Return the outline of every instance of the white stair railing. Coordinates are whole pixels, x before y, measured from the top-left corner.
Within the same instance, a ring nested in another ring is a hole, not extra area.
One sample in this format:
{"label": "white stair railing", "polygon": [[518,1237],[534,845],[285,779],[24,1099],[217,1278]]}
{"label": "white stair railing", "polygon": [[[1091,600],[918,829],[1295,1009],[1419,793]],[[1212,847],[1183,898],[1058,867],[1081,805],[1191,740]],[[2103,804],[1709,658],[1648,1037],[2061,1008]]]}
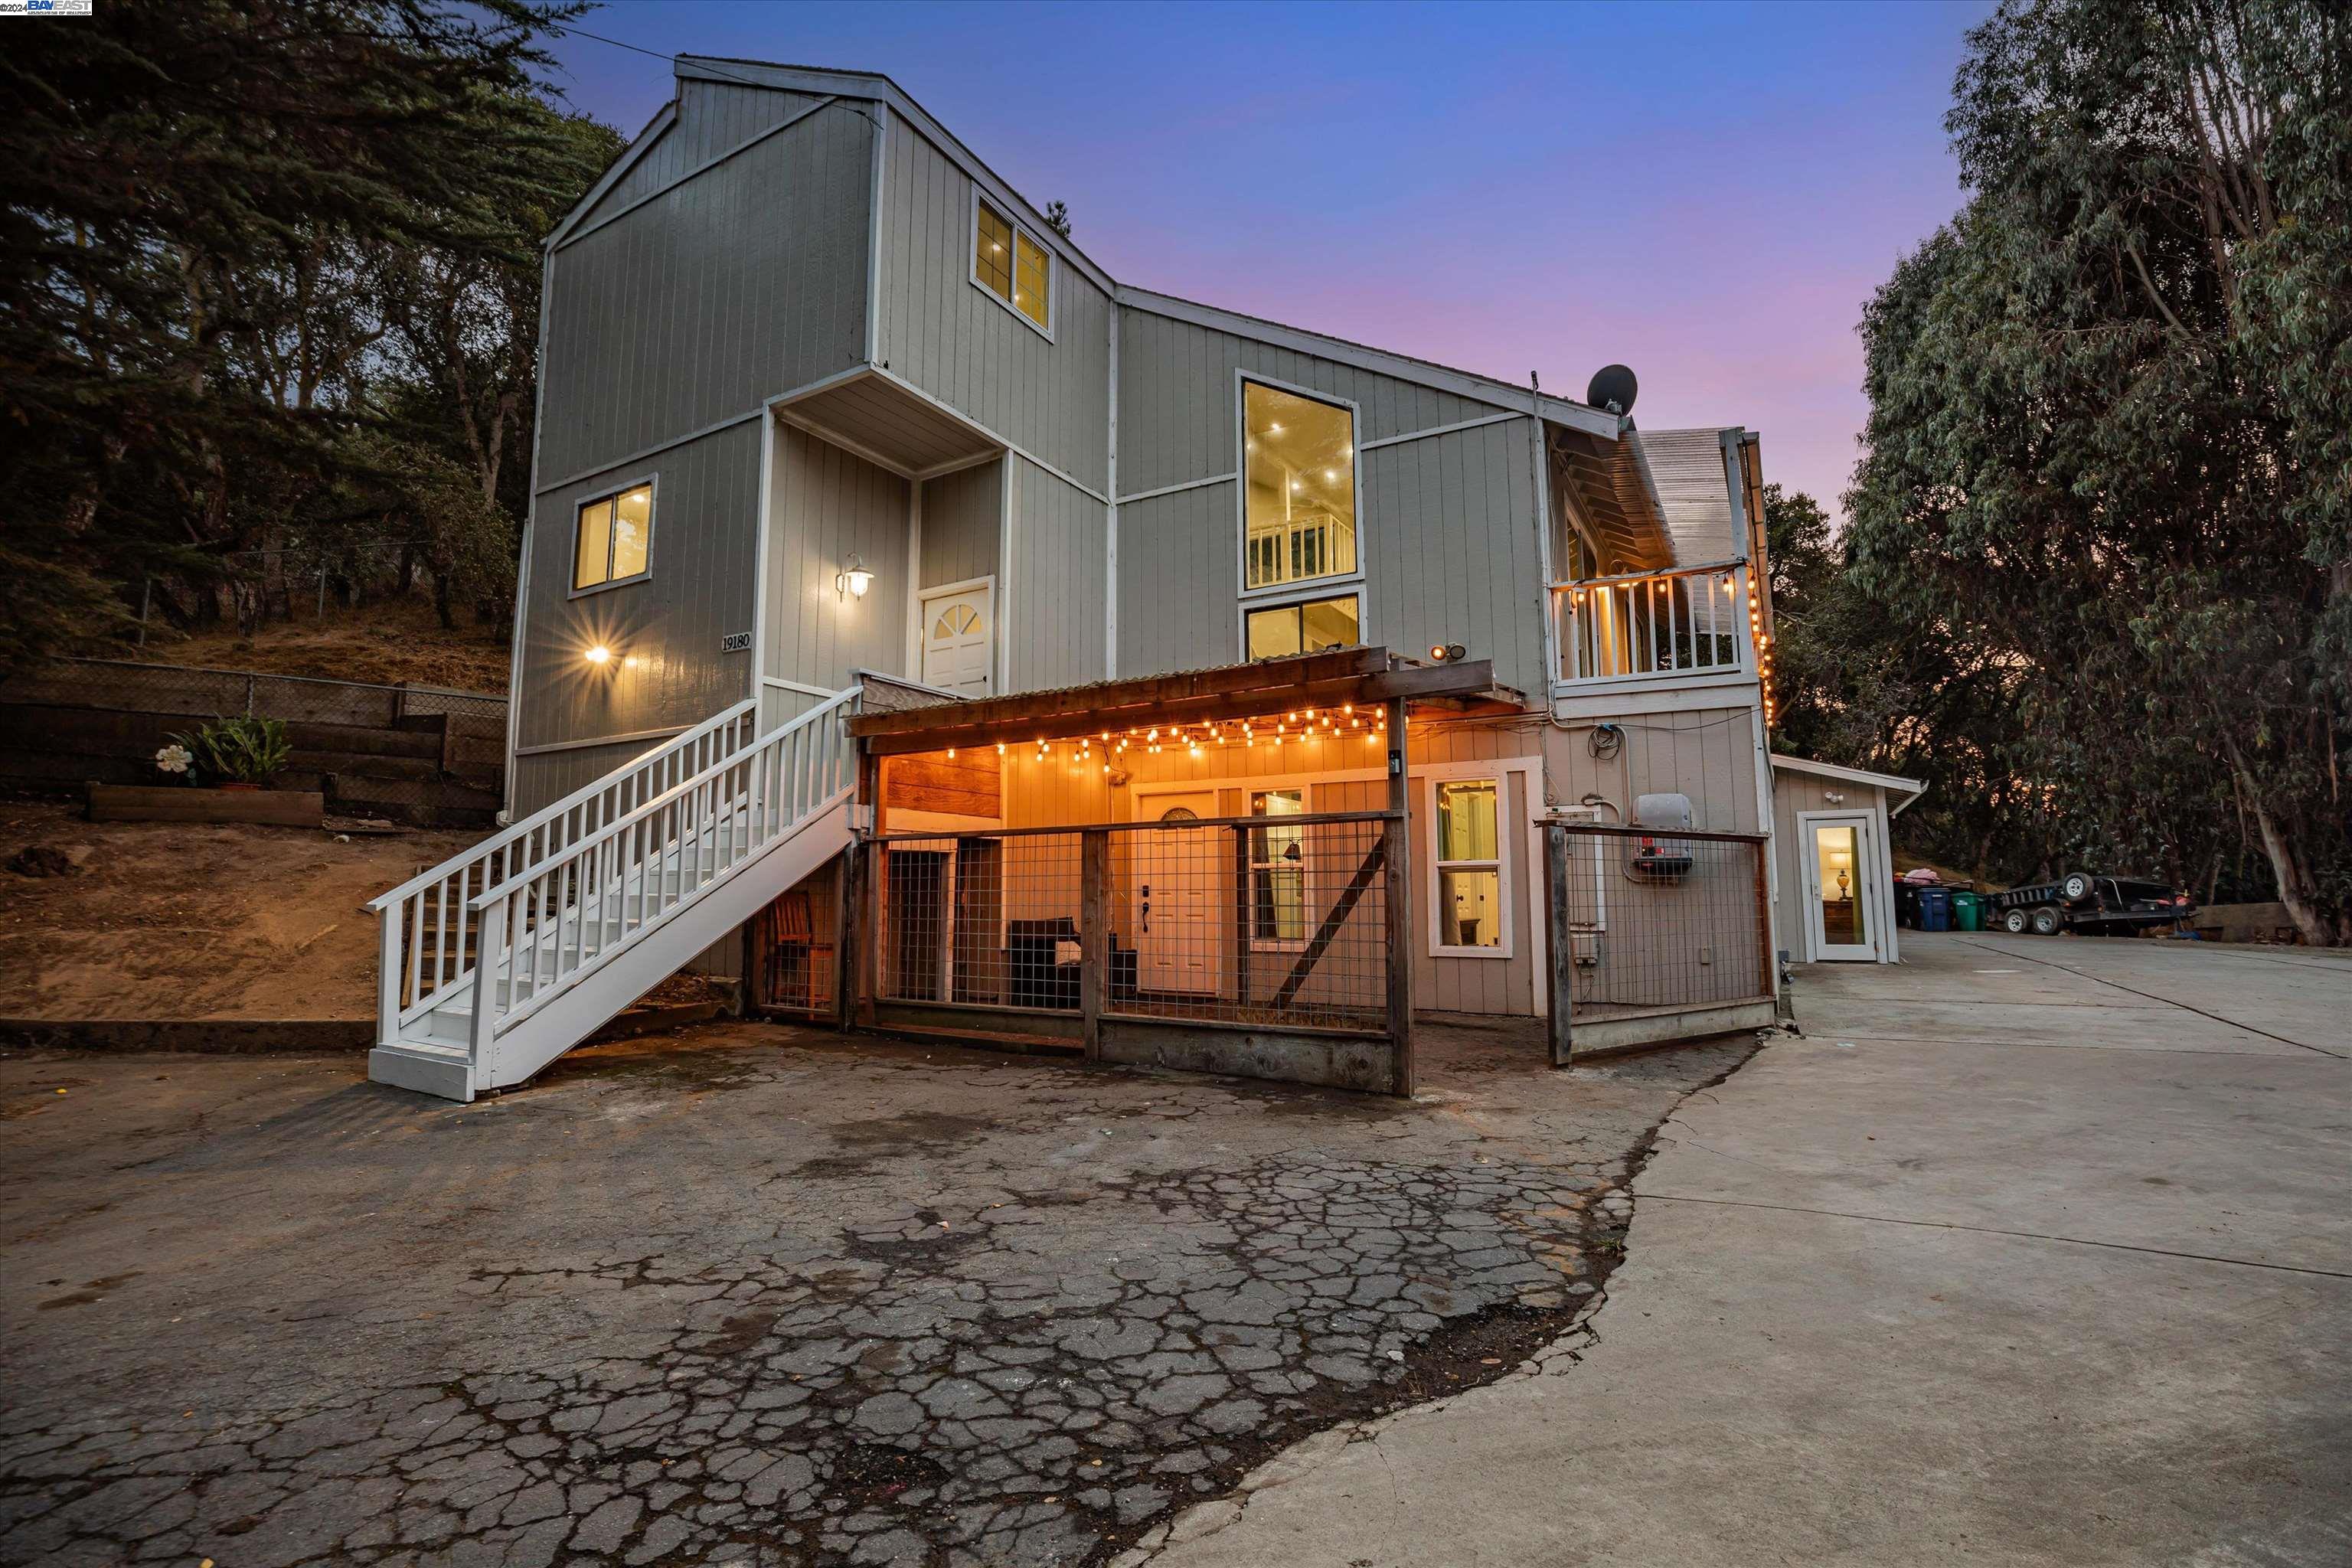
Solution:
{"label": "white stair railing", "polygon": [[604,967],[851,793],[856,778],[856,749],[841,720],[856,710],[861,693],[854,687],[476,896],[467,906],[482,931],[481,974],[472,1003],[471,1055],[477,1064],[487,1061],[492,1041],[592,973]]}
{"label": "white stair railing", "polygon": [[643,753],[625,764],[368,903],[380,921],[379,1044],[393,1043],[402,1030],[473,977],[476,929],[467,917],[471,901],[485,889],[546,862],[613,821],[741,751],[752,739],[757,724],[756,700],[747,700]]}

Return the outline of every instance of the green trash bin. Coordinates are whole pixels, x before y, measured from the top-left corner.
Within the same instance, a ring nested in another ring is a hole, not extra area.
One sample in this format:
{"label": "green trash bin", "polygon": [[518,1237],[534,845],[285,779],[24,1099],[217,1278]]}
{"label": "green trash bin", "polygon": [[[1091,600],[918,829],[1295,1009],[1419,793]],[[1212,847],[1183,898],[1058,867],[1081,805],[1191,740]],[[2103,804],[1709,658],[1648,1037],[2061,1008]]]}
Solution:
{"label": "green trash bin", "polygon": [[1978,931],[1981,930],[1982,904],[1981,895],[1972,891],[1956,890],[1951,893],[1954,929],[1963,931]]}

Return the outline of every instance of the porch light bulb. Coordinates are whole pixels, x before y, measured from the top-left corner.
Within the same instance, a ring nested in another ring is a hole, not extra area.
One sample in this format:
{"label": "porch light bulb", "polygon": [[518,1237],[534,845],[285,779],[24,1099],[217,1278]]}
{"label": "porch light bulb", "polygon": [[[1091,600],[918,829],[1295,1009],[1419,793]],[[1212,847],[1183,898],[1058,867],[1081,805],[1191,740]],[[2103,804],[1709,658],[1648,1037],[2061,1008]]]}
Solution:
{"label": "porch light bulb", "polygon": [[589,663],[595,665],[602,665],[609,661],[612,657],[611,650],[602,644],[592,647],[585,651],[584,657]]}
{"label": "porch light bulb", "polygon": [[837,588],[845,588],[851,596],[864,597],[871,587],[875,574],[865,564],[857,554],[853,553],[848,558],[842,572],[837,575]]}
{"label": "porch light bulb", "polygon": [[949,759],[952,760],[956,754],[956,748],[950,747],[947,749],[946,754]]}
{"label": "porch light bulb", "polygon": [[1324,478],[1328,481],[1337,481],[1337,469],[1328,468],[1324,472]]}
{"label": "porch light bulb", "polygon": [[1283,432],[1283,427],[1279,422],[1270,422],[1267,430],[1269,434],[1278,435]]}
{"label": "porch light bulb", "polygon": [[1201,746],[1196,743],[1190,747],[1190,754],[1192,758],[1198,760],[1203,757],[1204,753]]}
{"label": "porch light bulb", "polygon": [[1295,494],[1303,490],[1303,483],[1295,479],[1291,482],[1290,489]]}
{"label": "porch light bulb", "polygon": [[1007,748],[1004,742],[999,742],[996,746],[996,750],[1000,755],[1005,754]]}

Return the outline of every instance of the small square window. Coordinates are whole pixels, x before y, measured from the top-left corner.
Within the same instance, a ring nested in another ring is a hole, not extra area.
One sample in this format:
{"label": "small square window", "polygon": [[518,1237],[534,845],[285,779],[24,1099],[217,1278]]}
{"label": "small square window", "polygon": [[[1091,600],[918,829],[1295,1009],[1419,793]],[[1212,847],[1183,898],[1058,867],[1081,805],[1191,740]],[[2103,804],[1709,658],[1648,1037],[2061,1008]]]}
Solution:
{"label": "small square window", "polygon": [[1051,340],[1054,257],[1048,245],[975,192],[971,280],[1024,318]]}
{"label": "small square window", "polygon": [[645,483],[583,503],[577,511],[573,590],[579,592],[643,577],[648,573],[654,486]]}

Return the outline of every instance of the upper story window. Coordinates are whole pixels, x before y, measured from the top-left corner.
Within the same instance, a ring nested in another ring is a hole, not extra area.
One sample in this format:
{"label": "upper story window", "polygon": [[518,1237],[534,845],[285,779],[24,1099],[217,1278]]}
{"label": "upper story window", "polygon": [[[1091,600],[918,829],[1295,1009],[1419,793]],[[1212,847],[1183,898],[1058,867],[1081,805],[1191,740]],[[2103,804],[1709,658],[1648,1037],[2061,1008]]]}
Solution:
{"label": "upper story window", "polygon": [[637,580],[647,575],[654,491],[651,480],[582,503],[577,510],[572,590],[576,593]]}
{"label": "upper story window", "polygon": [[1356,647],[1361,642],[1360,596],[1349,594],[1247,612],[1244,623],[1247,658],[1255,660]]}
{"label": "upper story window", "polygon": [[1243,382],[1244,498],[1243,588],[1245,594],[1317,579],[1360,575],[1353,408],[1254,382]]}
{"label": "upper story window", "polygon": [[972,280],[1028,321],[1039,331],[1051,339],[1054,258],[1050,249],[975,191]]}

